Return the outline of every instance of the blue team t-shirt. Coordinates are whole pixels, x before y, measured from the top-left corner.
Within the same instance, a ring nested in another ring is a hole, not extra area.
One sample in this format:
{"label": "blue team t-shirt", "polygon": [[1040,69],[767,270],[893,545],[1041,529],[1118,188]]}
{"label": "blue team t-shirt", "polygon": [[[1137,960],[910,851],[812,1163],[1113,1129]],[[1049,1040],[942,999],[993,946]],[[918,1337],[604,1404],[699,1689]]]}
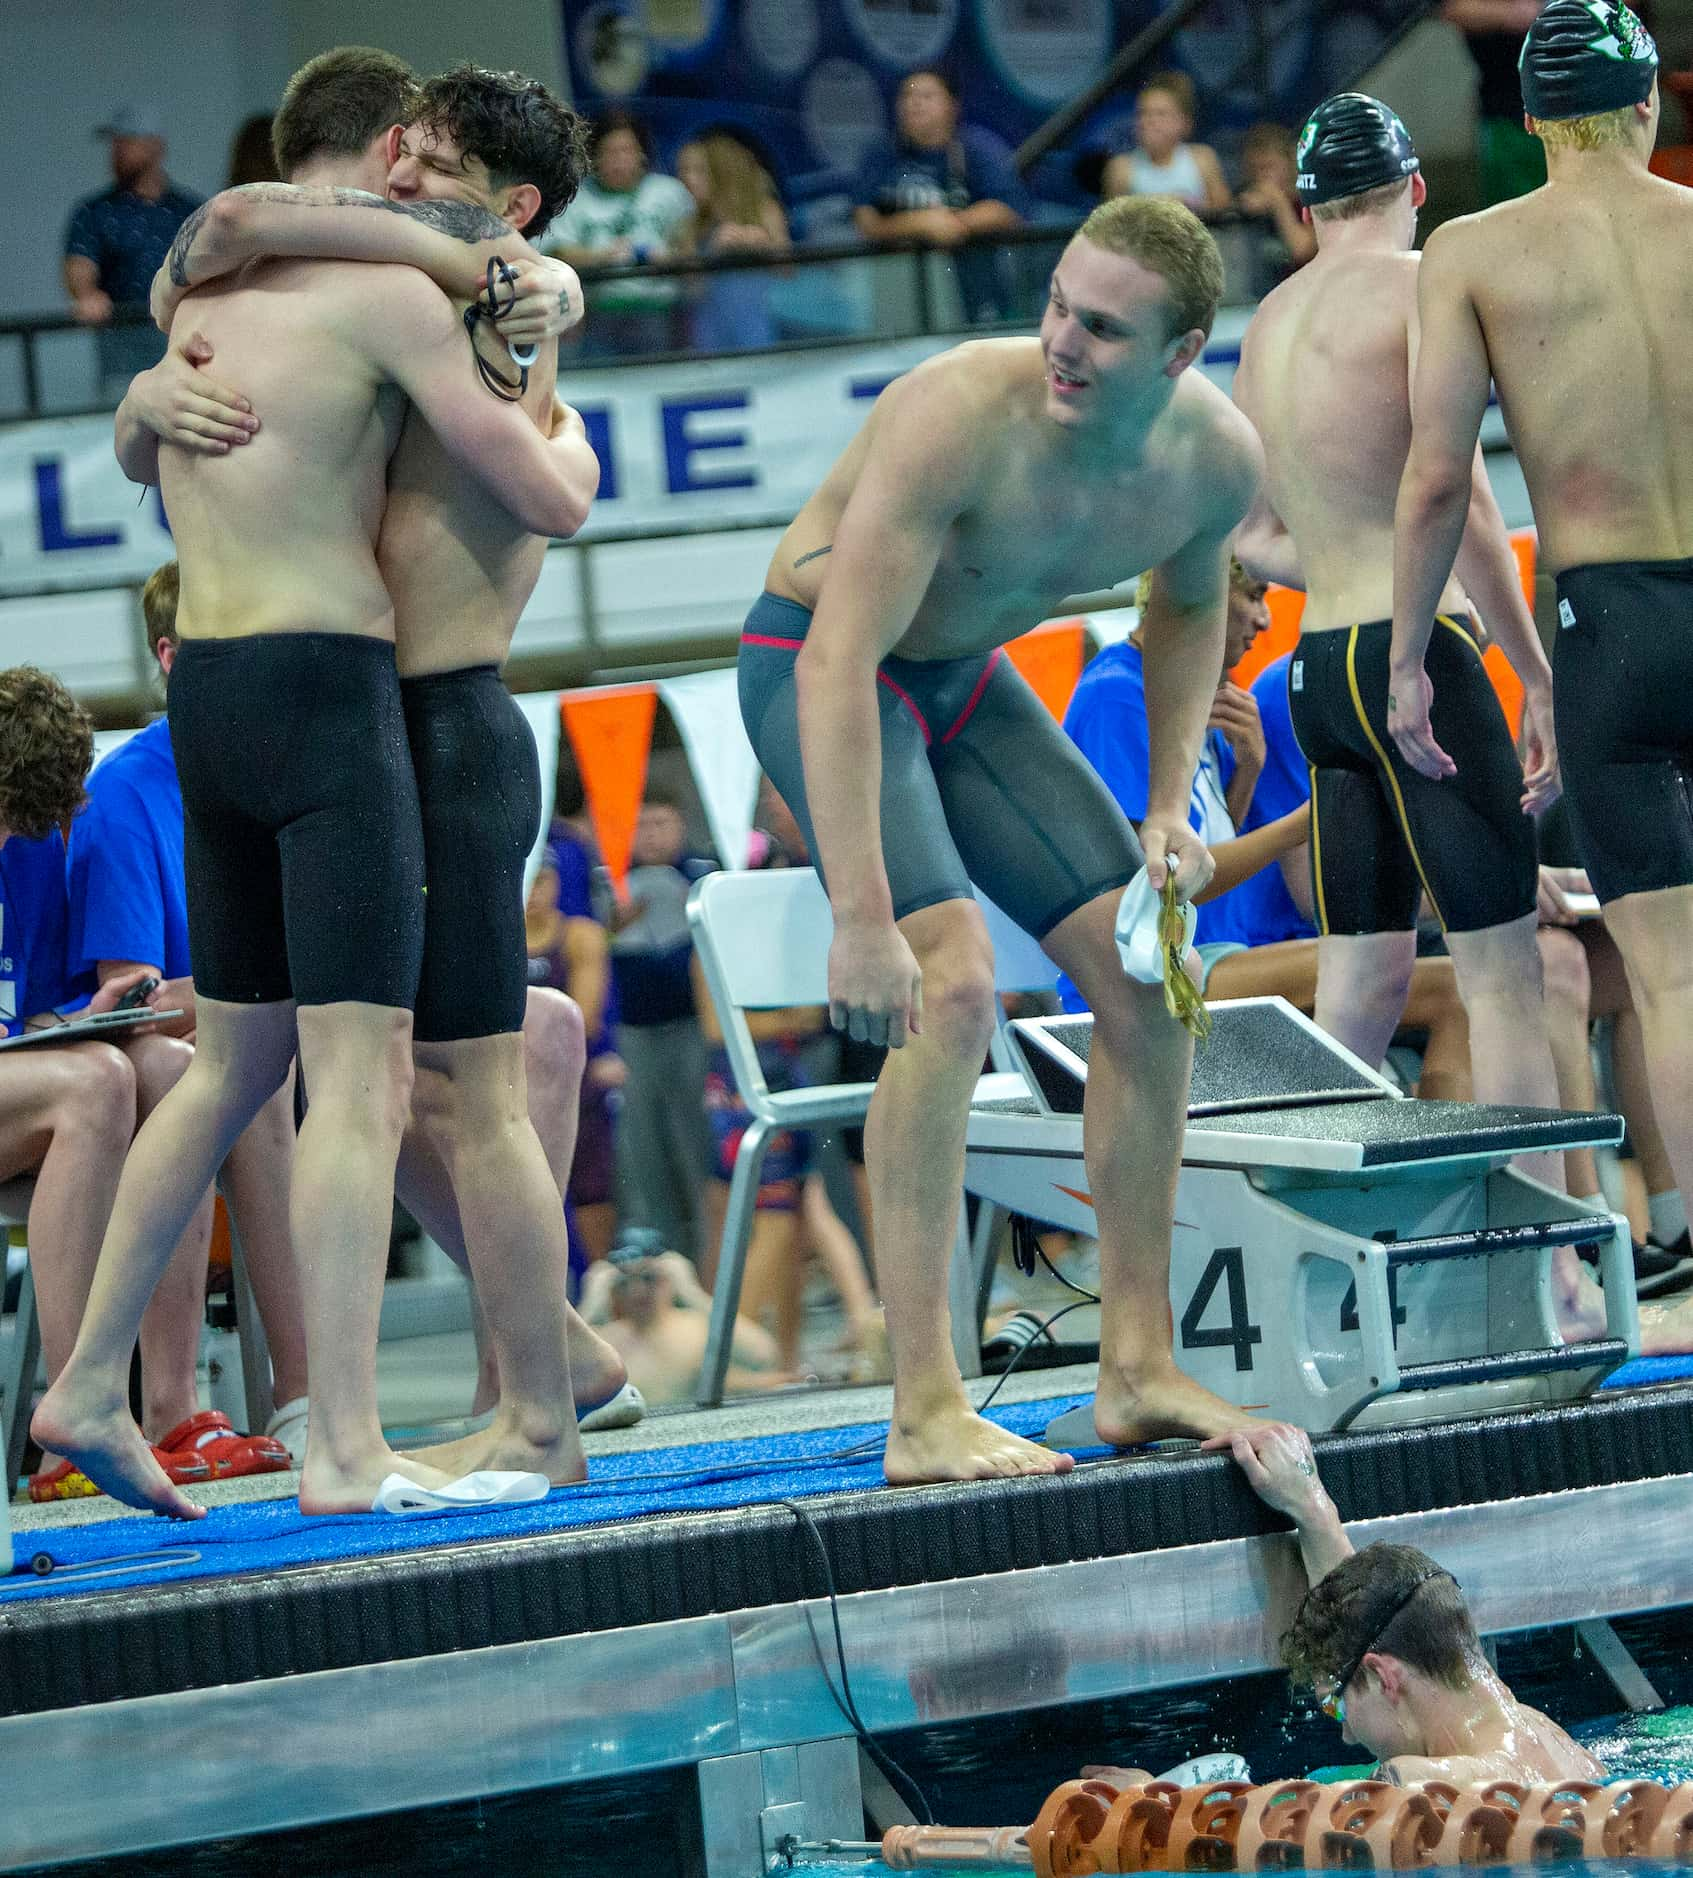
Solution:
{"label": "blue team t-shirt", "polygon": [[85,1002],[95,988],[92,974],[74,972],[69,959],[69,916],[65,845],[58,831],[36,841],[13,835],[0,848],[0,1031],[13,1036],[29,1017]]}
{"label": "blue team t-shirt", "polygon": [[72,824],[69,853],[70,953],[76,968],[92,970],[102,958],[153,964],[168,978],[191,977],[183,851],[184,825],[182,802],[167,720],[161,719],[122,744],[95,767],[87,783],[88,804]]}
{"label": "blue team t-shirt", "polygon": [[[1310,801],[1309,768],[1292,725],[1287,673],[1292,655],[1287,653],[1267,666],[1250,688],[1258,705],[1266,746],[1266,759],[1241,830],[1247,833],[1285,816]],[[1263,944],[1317,936],[1317,930],[1288,892],[1280,865],[1272,865],[1235,891],[1258,887],[1254,917],[1262,936],[1250,943]]]}
{"label": "blue team t-shirt", "polygon": [[[1127,817],[1138,825],[1145,817],[1150,781],[1150,744],[1142,655],[1138,646],[1126,641],[1103,649],[1084,670],[1065,716],[1064,727],[1108,787]],[[1271,865],[1197,910],[1196,944],[1230,943],[1256,946],[1314,934],[1288,894],[1279,866]],[[1286,800],[1287,777],[1304,769],[1285,704],[1285,664],[1278,724],[1272,722],[1277,707],[1258,697],[1266,735],[1266,765],[1240,832],[1256,828],[1292,810],[1306,795]],[[1227,811],[1226,792],[1236,767],[1233,749],[1220,731],[1207,731],[1190,796],[1189,823],[1211,845],[1232,839],[1236,831]],[[1059,991],[1067,1009],[1085,1008],[1066,979]]]}

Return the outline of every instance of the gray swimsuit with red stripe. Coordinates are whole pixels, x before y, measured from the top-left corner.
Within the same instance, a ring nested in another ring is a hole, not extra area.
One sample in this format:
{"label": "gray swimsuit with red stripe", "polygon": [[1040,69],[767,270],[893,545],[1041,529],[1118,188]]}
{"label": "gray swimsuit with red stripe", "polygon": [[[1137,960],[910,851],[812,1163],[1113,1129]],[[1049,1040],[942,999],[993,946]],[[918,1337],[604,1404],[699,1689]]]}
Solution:
{"label": "gray swimsuit with red stripe", "polygon": [[[882,752],[881,837],[896,919],[943,901],[971,897],[972,882],[1037,940],[1102,893],[1119,893],[1143,863],[1135,833],[1107,788],[999,648],[985,655],[931,662],[887,657],[877,670]],[[742,717],[762,766],[799,820],[815,860],[816,845],[805,792],[797,718],[795,663],[813,615],[797,602],[764,593],[748,614],[737,669]]]}

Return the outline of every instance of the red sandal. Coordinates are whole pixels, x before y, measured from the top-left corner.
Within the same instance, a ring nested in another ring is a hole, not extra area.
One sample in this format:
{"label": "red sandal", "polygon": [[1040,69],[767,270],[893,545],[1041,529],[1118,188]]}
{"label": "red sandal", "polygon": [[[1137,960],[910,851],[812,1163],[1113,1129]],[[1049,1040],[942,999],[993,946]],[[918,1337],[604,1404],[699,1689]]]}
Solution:
{"label": "red sandal", "polygon": [[200,1461],[208,1467],[212,1480],[292,1470],[293,1461],[285,1445],[271,1436],[240,1434],[226,1415],[216,1410],[204,1410],[188,1418],[162,1438],[156,1446],[175,1461]]}
{"label": "red sandal", "polygon": [[[61,1460],[54,1468],[32,1474],[27,1485],[31,1502],[46,1503],[100,1495],[102,1491],[70,1460]],[[153,1455],[174,1485],[180,1486],[202,1483],[215,1477],[212,1463],[193,1453],[173,1453],[156,1444],[152,1448]]]}

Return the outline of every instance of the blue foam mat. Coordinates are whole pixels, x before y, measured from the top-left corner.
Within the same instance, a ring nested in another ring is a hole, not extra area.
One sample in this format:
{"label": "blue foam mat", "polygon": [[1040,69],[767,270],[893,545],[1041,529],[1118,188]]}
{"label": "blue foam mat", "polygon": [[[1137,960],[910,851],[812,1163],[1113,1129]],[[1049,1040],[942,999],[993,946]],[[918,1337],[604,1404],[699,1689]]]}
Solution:
{"label": "blue foam mat", "polygon": [[[208,1578],[407,1551],[477,1539],[508,1539],[659,1514],[695,1513],[883,1486],[882,1455],[888,1424],[876,1422],[790,1434],[595,1457],[587,1484],[554,1490],[545,1501],[478,1512],[453,1511],[396,1518],[388,1515],[302,1516],[294,1499],[223,1504],[191,1524],[139,1513],[43,1532],[14,1532],[16,1569],[0,1586],[0,1603]],[[31,1575],[30,1560],[46,1552],[57,1566],[90,1565],[168,1549],[181,1554],[163,1568],[117,1569],[93,1581]],[[989,1419],[1019,1434],[1036,1435],[1055,1417],[1090,1397],[1068,1396],[995,1408]],[[862,1444],[863,1454],[835,1458]]]}
{"label": "blue foam mat", "polygon": [[[541,1503],[476,1512],[444,1512],[399,1519],[384,1515],[317,1517],[302,1515],[293,1499],[221,1505],[191,1524],[134,1513],[37,1534],[14,1532],[16,1569],[0,1586],[0,1603],[222,1576],[415,1550],[465,1540],[520,1537],[659,1514],[693,1513],[880,1487],[887,1423],[877,1422],[814,1431],[595,1457],[587,1484],[556,1490]],[[989,1418],[1018,1434],[1037,1435],[1054,1418],[1090,1397],[1071,1395],[995,1408]],[[1610,1390],[1693,1378],[1693,1356],[1635,1359],[1604,1384]],[[57,1566],[92,1565],[169,1550],[174,1556],[165,1566],[130,1569],[121,1564],[93,1581],[31,1574],[30,1560],[45,1552]],[[1103,1447],[1077,1454],[1104,1456]],[[863,1454],[840,1455],[863,1444]]]}

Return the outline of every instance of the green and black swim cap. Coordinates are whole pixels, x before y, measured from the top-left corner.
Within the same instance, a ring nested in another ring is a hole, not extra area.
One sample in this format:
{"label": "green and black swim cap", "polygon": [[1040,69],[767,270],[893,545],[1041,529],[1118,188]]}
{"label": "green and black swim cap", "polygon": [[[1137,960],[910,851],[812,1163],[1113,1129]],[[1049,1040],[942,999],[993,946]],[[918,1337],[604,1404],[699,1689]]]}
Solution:
{"label": "green and black swim cap", "polygon": [[1627,5],[1614,0],[1549,0],[1529,29],[1520,54],[1519,69],[1524,108],[1530,117],[1552,121],[1593,116],[1644,102],[1649,96],[1659,68],[1658,50],[1649,31]]}
{"label": "green and black swim cap", "polygon": [[1302,205],[1312,207],[1404,180],[1421,168],[1405,125],[1391,108],[1366,94],[1350,92],[1332,96],[1319,105],[1303,127],[1296,147],[1297,191]]}

